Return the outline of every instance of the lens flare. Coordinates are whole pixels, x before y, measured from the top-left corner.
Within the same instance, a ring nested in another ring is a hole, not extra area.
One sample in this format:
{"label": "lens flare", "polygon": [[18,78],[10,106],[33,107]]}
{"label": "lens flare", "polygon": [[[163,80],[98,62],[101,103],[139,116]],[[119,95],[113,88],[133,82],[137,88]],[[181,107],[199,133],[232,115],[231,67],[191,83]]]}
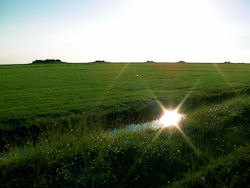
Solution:
{"label": "lens flare", "polygon": [[179,114],[176,110],[170,111],[171,110],[166,110],[165,109],[164,114],[160,119],[160,123],[163,124],[164,127],[168,127],[172,125],[178,125],[178,122],[181,120],[182,116],[183,115]]}

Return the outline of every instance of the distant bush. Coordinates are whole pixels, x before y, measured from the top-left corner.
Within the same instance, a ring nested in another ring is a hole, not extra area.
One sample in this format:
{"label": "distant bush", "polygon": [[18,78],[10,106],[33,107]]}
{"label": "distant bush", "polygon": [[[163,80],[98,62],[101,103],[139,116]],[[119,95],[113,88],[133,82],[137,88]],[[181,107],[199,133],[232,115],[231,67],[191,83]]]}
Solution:
{"label": "distant bush", "polygon": [[109,63],[103,60],[97,60],[93,63]]}
{"label": "distant bush", "polygon": [[179,61],[176,63],[187,63],[184,61]]}

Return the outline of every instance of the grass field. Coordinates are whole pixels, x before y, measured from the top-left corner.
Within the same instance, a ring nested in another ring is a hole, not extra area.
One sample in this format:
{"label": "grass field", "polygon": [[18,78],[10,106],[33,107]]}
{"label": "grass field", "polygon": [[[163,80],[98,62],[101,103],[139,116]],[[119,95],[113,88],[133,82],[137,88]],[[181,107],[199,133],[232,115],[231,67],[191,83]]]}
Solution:
{"label": "grass field", "polygon": [[250,87],[250,65],[220,64],[161,64],[150,63],[146,64],[67,64],[45,65],[27,65],[5,66],[0,66],[0,87],[1,91],[0,100],[0,127],[13,129],[18,125],[36,124],[35,118],[46,117],[65,116],[73,113],[78,114],[109,114],[131,110],[140,112],[144,108],[155,103],[155,96],[160,99],[163,104],[176,105],[191,91],[191,97],[196,96],[204,97],[225,92],[237,92],[235,90]]}
{"label": "grass field", "polygon": [[[130,187],[249,187],[250,171],[250,115],[250,64],[197,64],[123,63],[119,64],[103,63],[91,63],[93,64],[16,65],[0,66],[0,131],[2,138],[0,161],[0,187]],[[116,127],[122,127],[131,123],[149,121],[157,118],[163,113],[157,102],[158,99],[166,108],[173,108],[181,103],[185,99],[180,111],[186,114],[186,118],[179,124],[181,131],[174,127],[157,130],[149,129],[134,132],[120,131],[115,135],[110,134],[106,131]]]}

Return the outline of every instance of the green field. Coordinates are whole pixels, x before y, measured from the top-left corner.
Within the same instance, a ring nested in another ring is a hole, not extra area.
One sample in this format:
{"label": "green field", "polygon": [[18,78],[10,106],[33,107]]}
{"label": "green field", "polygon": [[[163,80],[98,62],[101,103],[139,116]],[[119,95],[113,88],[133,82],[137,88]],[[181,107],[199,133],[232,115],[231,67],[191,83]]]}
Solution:
{"label": "green field", "polygon": [[[248,187],[250,178],[250,120],[250,64],[217,64],[159,63],[106,63],[74,64],[64,63],[62,64],[10,65],[0,66],[0,131],[1,135],[0,176],[1,187],[150,187]],[[148,129],[136,132],[120,131],[115,135],[107,133],[114,128],[120,128],[132,123],[144,122],[156,119],[162,114],[162,109],[158,106],[157,99],[167,108],[174,108],[183,102],[180,111],[186,114],[186,118],[180,124],[181,132],[176,128],[167,128],[159,130]]]}
{"label": "green field", "polygon": [[250,65],[220,64],[215,65],[211,64],[158,64],[154,63],[142,64],[110,64],[67,64],[45,65],[32,65],[0,66],[0,128],[12,126],[32,124],[35,118],[44,117],[66,116],[74,113],[79,114],[108,114],[116,112],[121,112],[129,110],[137,111],[141,111],[149,105],[155,103],[155,95],[163,104],[176,105],[191,91],[191,96],[200,97],[204,97],[225,92],[234,92],[247,87],[250,88],[250,77],[249,73],[250,69]]}

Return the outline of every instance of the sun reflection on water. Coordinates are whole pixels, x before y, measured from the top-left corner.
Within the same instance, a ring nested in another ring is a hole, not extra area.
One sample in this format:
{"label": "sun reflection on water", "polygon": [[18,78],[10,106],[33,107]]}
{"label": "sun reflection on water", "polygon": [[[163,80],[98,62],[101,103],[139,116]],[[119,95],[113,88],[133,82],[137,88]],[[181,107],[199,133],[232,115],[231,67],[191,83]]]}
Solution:
{"label": "sun reflection on water", "polygon": [[141,131],[147,129],[161,129],[159,130],[166,128],[166,127],[175,126],[177,127],[181,120],[185,119],[185,115],[183,114],[178,113],[177,110],[172,110],[174,111],[168,110],[164,110],[164,112],[163,116],[159,119],[154,120],[150,122],[141,123],[137,124],[131,124],[126,127],[127,128],[118,129],[114,129],[109,132],[109,133],[116,134],[120,131],[127,131],[132,132]]}
{"label": "sun reflection on water", "polygon": [[164,110],[164,115],[160,118],[160,122],[163,126],[164,127],[168,127],[173,125],[177,126],[175,125],[178,125],[179,121],[185,116],[182,114],[180,114],[176,111],[178,110]]}

